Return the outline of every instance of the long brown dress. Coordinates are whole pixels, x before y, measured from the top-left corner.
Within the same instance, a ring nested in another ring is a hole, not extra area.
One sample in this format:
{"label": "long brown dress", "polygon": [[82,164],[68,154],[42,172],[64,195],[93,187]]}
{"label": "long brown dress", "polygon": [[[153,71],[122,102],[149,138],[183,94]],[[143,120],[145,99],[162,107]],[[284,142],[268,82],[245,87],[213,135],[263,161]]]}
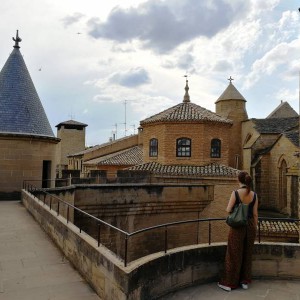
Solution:
{"label": "long brown dress", "polygon": [[[253,216],[253,207],[257,198],[255,192],[252,200],[249,204],[248,225],[243,227],[234,228],[230,227],[228,238],[228,242],[225,260],[224,271],[220,284],[233,288],[237,288],[241,283],[251,283],[252,252],[256,235],[256,228]],[[237,192],[236,193],[236,204],[241,201]]]}

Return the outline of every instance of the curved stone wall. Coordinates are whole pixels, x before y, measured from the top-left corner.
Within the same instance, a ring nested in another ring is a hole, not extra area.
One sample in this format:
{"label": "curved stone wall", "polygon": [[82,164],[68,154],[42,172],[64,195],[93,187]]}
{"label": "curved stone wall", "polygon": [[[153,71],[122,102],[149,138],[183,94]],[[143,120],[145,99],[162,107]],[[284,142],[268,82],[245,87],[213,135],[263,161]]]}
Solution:
{"label": "curved stone wall", "polygon": [[[156,299],[170,292],[189,286],[213,281],[217,282],[223,267],[226,244],[220,243],[196,245],[174,249],[167,252],[156,253],[142,258],[131,263],[124,267],[124,263],[103,246],[97,247],[97,242],[86,234],[79,232],[78,228],[71,223],[67,223],[65,219],[57,215],[55,211],[50,211],[47,206],[27,192],[22,191],[22,200],[24,205],[42,227],[49,235],[66,256],[95,290],[102,299],[111,299],[115,300],[136,299]],[[300,244],[291,244],[262,243],[255,245],[253,260],[253,278],[289,279],[300,279]]]}

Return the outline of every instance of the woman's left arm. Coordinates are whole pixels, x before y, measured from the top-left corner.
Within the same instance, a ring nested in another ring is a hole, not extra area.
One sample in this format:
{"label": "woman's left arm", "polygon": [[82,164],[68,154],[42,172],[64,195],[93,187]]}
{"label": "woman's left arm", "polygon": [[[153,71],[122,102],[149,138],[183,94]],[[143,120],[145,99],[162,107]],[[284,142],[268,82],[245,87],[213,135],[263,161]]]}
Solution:
{"label": "woman's left arm", "polygon": [[255,203],[253,207],[253,217],[255,222],[255,226],[257,226],[258,222],[258,197],[256,193],[256,199]]}

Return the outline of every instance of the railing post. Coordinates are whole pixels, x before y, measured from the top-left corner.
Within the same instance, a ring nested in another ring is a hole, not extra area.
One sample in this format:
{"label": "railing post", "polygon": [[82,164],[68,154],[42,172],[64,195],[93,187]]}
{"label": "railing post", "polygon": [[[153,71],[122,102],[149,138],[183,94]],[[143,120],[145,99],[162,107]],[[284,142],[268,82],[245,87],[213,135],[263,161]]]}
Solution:
{"label": "railing post", "polygon": [[50,211],[52,207],[52,196],[50,196]]}
{"label": "railing post", "polygon": [[209,246],[211,243],[211,223],[209,219]]}
{"label": "railing post", "polygon": [[197,234],[196,243],[199,244],[199,224],[200,226],[199,217],[199,213],[198,216],[197,229]]}
{"label": "railing post", "polygon": [[80,215],[79,220],[79,226],[80,232],[81,234],[82,220],[82,214],[79,210],[79,217]]}
{"label": "railing post", "polygon": [[258,220],[258,239],[260,244],[261,240],[261,233],[260,226],[261,228],[260,224],[260,220]]}
{"label": "railing post", "polygon": [[165,245],[164,252],[167,253],[167,246],[168,242],[167,237],[168,239],[167,230],[167,226],[165,226]]}
{"label": "railing post", "polygon": [[61,201],[57,200],[57,216],[59,216],[59,214],[60,202]]}
{"label": "railing post", "polygon": [[69,205],[67,205],[67,225],[69,221]]}
{"label": "railing post", "polygon": [[98,223],[98,248],[100,245],[100,229],[101,223]]}
{"label": "railing post", "polygon": [[127,264],[127,256],[128,252],[127,254],[128,250],[128,236],[126,233],[125,238],[125,247],[124,252],[125,250],[124,257],[124,265],[126,268]]}

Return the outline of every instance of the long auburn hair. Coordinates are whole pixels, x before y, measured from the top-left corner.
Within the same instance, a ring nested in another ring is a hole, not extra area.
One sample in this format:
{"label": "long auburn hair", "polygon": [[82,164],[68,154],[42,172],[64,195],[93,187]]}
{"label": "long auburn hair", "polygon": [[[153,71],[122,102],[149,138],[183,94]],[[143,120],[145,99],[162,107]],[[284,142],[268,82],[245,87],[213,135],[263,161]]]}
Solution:
{"label": "long auburn hair", "polygon": [[247,194],[249,194],[251,189],[252,179],[250,175],[245,171],[241,171],[238,175],[238,178],[239,182],[245,185],[247,190]]}

